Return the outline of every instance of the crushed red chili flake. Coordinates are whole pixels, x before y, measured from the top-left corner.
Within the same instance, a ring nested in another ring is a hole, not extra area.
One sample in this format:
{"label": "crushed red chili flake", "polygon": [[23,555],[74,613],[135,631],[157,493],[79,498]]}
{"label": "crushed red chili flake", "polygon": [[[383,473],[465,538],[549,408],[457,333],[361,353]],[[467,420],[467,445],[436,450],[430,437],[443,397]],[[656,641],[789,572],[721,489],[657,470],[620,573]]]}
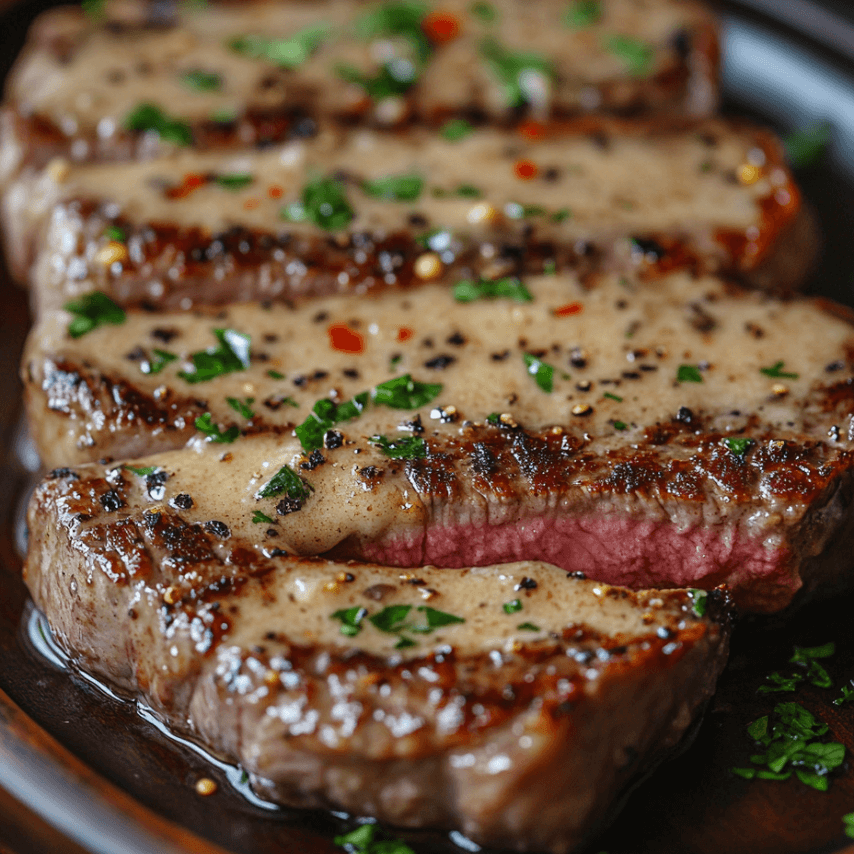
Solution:
{"label": "crushed red chili flake", "polygon": [[437,11],[426,15],[422,22],[422,29],[427,36],[432,42],[440,44],[452,41],[457,38],[460,32],[460,21],[455,15],[444,12]]}
{"label": "crushed red chili flake", "polygon": [[256,198],[252,198],[245,201],[243,205],[244,209],[249,210],[255,209],[260,205],[260,201]]}
{"label": "crushed red chili flake", "polygon": [[578,314],[583,311],[583,305],[577,302],[573,302],[554,309],[553,312],[554,316],[559,317],[564,317]]}
{"label": "crushed red chili flake", "polygon": [[328,333],[331,347],[340,352],[356,354],[363,353],[365,348],[363,336],[353,330],[345,324],[333,324],[328,327]]}
{"label": "crushed red chili flake", "polygon": [[282,197],[284,193],[283,189],[278,186],[270,186],[268,190],[269,197],[273,199],[278,199]]}
{"label": "crushed red chili flake", "polygon": [[546,131],[545,125],[540,122],[533,120],[527,120],[518,125],[518,131],[521,136],[531,141],[540,140],[544,138]]}
{"label": "crushed red chili flake", "polygon": [[410,328],[406,327],[402,327],[398,329],[397,338],[397,342],[404,342],[408,340],[413,337],[414,331]]}
{"label": "crushed red chili flake", "polygon": [[207,178],[203,174],[191,173],[184,176],[182,183],[177,186],[166,189],[165,194],[168,199],[175,199],[186,198],[191,193],[203,186],[207,183]]}
{"label": "crushed red chili flake", "polygon": [[524,180],[529,180],[535,178],[538,173],[538,168],[536,164],[529,160],[518,160],[514,165],[514,172],[517,178]]}

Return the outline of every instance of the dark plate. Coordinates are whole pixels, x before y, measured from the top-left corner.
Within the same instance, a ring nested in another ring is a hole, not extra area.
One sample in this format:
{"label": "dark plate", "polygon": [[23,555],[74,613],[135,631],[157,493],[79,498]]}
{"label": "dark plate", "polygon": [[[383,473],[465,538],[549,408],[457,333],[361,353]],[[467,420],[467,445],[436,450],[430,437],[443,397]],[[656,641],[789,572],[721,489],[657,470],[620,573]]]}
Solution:
{"label": "dark plate", "polygon": [[[282,854],[323,854],[337,850],[330,839],[347,824],[327,814],[265,809],[246,800],[228,782],[240,775],[172,742],[137,713],[133,705],[109,697],[45,659],[34,648],[20,566],[15,547],[15,515],[27,480],[25,447],[16,434],[21,392],[15,380],[18,356],[28,322],[25,297],[0,269],[4,306],[0,322],[0,510],[0,784],[18,800],[0,791],[0,851],[26,854],[96,852],[100,854]],[[787,620],[743,622],[736,630],[730,663],[695,742],[681,757],[664,765],[633,794],[614,825],[590,849],[615,854],[721,854],[786,854],[849,851],[841,817],[854,809],[854,761],[849,760],[824,794],[792,779],[784,782],[746,781],[729,773],[729,767],[747,765],[753,748],[744,727],[782,700],[795,699],[829,724],[834,737],[854,752],[854,705],[833,706],[841,685],[854,677],[853,595],[811,605]],[[806,195],[818,212],[826,238],[826,250],[811,290],[854,305],[854,26],[826,9],[834,7],[852,16],[849,0],[826,0],[825,8],[804,0],[744,0],[724,6],[726,110],[766,122],[781,131],[829,120],[834,130],[829,155],[822,165],[799,174]],[[835,688],[801,687],[796,694],[756,694],[769,671],[786,670],[793,644],[812,646],[835,640],[838,651],[827,663]],[[36,12],[55,3],[39,0],[0,13],[0,74],[5,71],[21,44],[26,25]],[[462,850],[441,834],[406,834],[407,841],[420,854]],[[218,793],[206,799],[195,794],[194,782],[205,775],[218,780]]]}

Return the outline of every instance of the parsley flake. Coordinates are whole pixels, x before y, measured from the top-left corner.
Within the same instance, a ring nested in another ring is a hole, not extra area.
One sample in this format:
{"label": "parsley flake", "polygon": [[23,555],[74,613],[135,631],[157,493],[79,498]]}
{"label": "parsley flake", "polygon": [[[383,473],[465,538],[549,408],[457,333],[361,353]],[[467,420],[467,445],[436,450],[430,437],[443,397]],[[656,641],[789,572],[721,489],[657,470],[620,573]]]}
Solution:
{"label": "parsley flake", "polygon": [[693,365],[683,364],[678,367],[677,374],[677,382],[682,383],[688,382],[695,383],[703,383],[704,381],[701,373],[698,367]]}
{"label": "parsley flake", "polygon": [[425,3],[412,0],[387,0],[377,7],[364,15],[355,22],[354,28],[358,36],[366,40],[387,36],[398,36],[404,38],[409,44],[419,62],[425,62],[432,52],[432,47],[422,27],[422,23],[429,10]]}
{"label": "parsley flake", "polygon": [[390,439],[382,435],[371,436],[369,442],[379,447],[383,454],[392,459],[421,459],[427,456],[427,447],[424,439],[416,436],[409,436],[396,439]]}
{"label": "parsley flake", "polygon": [[195,428],[207,436],[208,441],[223,444],[232,444],[238,437],[240,433],[238,426],[234,425],[223,431],[220,426],[214,423],[210,413],[205,413],[195,419]]}
{"label": "parsley flake", "polygon": [[235,173],[233,174],[221,174],[214,177],[214,182],[220,186],[228,190],[237,191],[250,185],[254,180],[254,175],[246,173]]}
{"label": "parsley flake", "polygon": [[[358,635],[362,629],[362,622],[368,613],[367,609],[363,607],[355,606],[350,608],[336,611],[331,615],[332,619],[340,620],[341,624],[340,633],[343,635],[352,637]],[[339,842],[336,838],[336,844],[344,844]]]}
{"label": "parsley flake", "polygon": [[646,76],[650,71],[654,57],[654,51],[649,45],[631,37],[620,35],[615,35],[603,39],[603,46],[614,55],[623,60],[630,74],[636,77]]}
{"label": "parsley flake", "polygon": [[275,520],[270,517],[266,514],[259,510],[255,510],[252,519],[252,523],[259,524],[257,523],[275,524]]}
{"label": "parsley flake", "polygon": [[415,201],[421,194],[423,189],[424,181],[420,175],[412,173],[393,176],[388,176],[372,180],[366,180],[361,185],[364,192],[368,195],[379,199],[393,201]]}
{"label": "parsley flake", "polygon": [[843,815],[842,818],[845,835],[850,838],[854,838],[854,812]]}
{"label": "parsley flake", "polygon": [[167,351],[155,347],[148,358],[140,362],[140,369],[144,374],[151,375],[158,374],[169,364],[177,360],[178,356]]}
{"label": "parsley flake", "polygon": [[286,206],[280,211],[282,218],[294,222],[302,222],[309,221],[322,228],[331,231],[343,229],[354,219],[355,213],[347,198],[343,183],[333,177],[321,177],[310,182],[304,187],[300,202],[296,202]]}
{"label": "parsley flake", "polygon": [[140,467],[136,467],[126,464],[125,464],[120,467],[139,476],[147,477],[153,474],[157,471],[158,467],[154,466]]}
{"label": "parsley flake", "polygon": [[841,687],[841,695],[833,701],[833,705],[840,706],[853,700],[854,700],[854,680],[849,680],[849,683]]}
{"label": "parsley flake", "polygon": [[552,63],[541,55],[533,52],[513,51],[501,45],[491,37],[481,42],[480,53],[503,87],[505,104],[509,107],[520,107],[543,98],[539,90],[544,79],[548,81],[554,79],[555,73]]}
{"label": "parsley flake", "polygon": [[613,400],[617,402],[623,402],[624,398],[610,392],[605,392],[604,395],[605,398]]}
{"label": "parsley flake", "polygon": [[232,329],[214,329],[213,333],[219,342],[218,346],[191,354],[193,371],[180,371],[178,376],[192,384],[208,381],[228,373],[237,372],[247,369],[250,364],[250,336]]}
{"label": "parsley flake", "polygon": [[115,242],[123,243],[126,241],[127,237],[125,230],[115,225],[110,225],[104,229],[104,235],[109,240]]}
{"label": "parsley flake", "polygon": [[479,0],[479,2],[474,2],[470,4],[469,9],[470,14],[484,24],[491,24],[497,20],[498,14],[494,6],[490,3]]}
{"label": "parsley flake", "polygon": [[798,373],[783,371],[785,362],[779,361],[769,367],[764,367],[759,369],[762,374],[771,378],[798,379],[800,375]]}
{"label": "parsley flake", "polygon": [[547,393],[553,392],[553,385],[554,367],[541,361],[536,357],[528,353],[523,353],[523,358],[527,371],[534,379],[539,388]]}
{"label": "parsley flake", "polygon": [[140,103],[125,119],[125,127],[132,131],[156,133],[162,139],[179,146],[188,146],[192,144],[193,138],[192,130],[187,123],[169,116],[156,105],[149,103]]}
{"label": "parsley flake", "polygon": [[747,451],[754,443],[753,439],[745,437],[729,437],[724,439],[724,443],[735,457],[743,458]]}
{"label": "parsley flake", "polygon": [[524,622],[516,626],[517,630],[524,631],[532,631],[537,632],[541,631],[540,627],[530,622]]}
{"label": "parsley flake", "polygon": [[619,420],[615,420],[611,422],[614,428],[619,431],[623,431],[628,429],[628,425],[624,422]]}
{"label": "parsley flake", "polygon": [[519,612],[523,609],[523,604],[518,598],[503,604],[503,609],[506,614],[511,614]]}
{"label": "parsley flake", "polygon": [[692,601],[692,605],[694,612],[698,617],[702,617],[707,613],[708,603],[708,592],[701,589],[692,588],[687,591]]}
{"label": "parsley flake", "polygon": [[282,68],[291,69],[297,68],[309,59],[319,48],[331,31],[329,24],[316,24],[307,27],[286,38],[270,39],[255,35],[242,36],[232,40],[229,44],[231,50],[253,59],[263,59]]}
{"label": "parsley flake", "polygon": [[533,297],[523,282],[518,277],[507,277],[496,280],[480,279],[478,281],[468,280],[459,281],[454,287],[453,296],[456,301],[466,303],[482,299],[510,299],[520,303],[533,301]]}
{"label": "parsley flake", "polygon": [[566,25],[574,29],[580,29],[590,27],[599,21],[602,15],[601,0],[575,0],[564,14],[563,20]]}
{"label": "parsley flake", "polygon": [[242,401],[233,397],[227,397],[226,399],[227,405],[244,418],[250,419],[254,416],[254,412],[251,408],[251,406],[254,402],[255,398],[246,398]]}
{"label": "parsley flake", "polygon": [[67,331],[72,338],[79,338],[104,325],[122,325],[126,319],[126,312],[106,295],[97,291],[84,295],[80,299],[71,301],[65,304],[64,309],[75,316],[68,325]]}
{"label": "parsley flake", "polygon": [[[411,848],[399,839],[377,839],[379,832],[376,824],[363,824],[347,834],[335,837],[334,841],[336,845],[344,847],[352,854],[416,854]],[[397,647],[415,645],[411,642],[404,643],[407,639],[401,639]]]}
{"label": "parsley flake", "polygon": [[472,124],[464,119],[457,118],[447,121],[441,128],[439,132],[442,137],[449,141],[458,141],[474,132],[475,128]]}
{"label": "parsley flake", "polygon": [[301,478],[287,465],[283,465],[271,479],[256,495],[257,499],[274,497],[285,495],[292,500],[302,503],[310,497],[313,487]]}
{"label": "parsley flake", "polygon": [[796,168],[805,168],[818,164],[823,158],[831,138],[832,126],[827,122],[821,122],[812,126],[791,132],[784,139],[784,144],[790,164]]}
{"label": "parsley flake", "polygon": [[199,92],[205,92],[216,91],[222,88],[223,81],[221,75],[215,72],[210,72],[199,69],[192,69],[183,73],[180,78],[182,83],[189,88]]}

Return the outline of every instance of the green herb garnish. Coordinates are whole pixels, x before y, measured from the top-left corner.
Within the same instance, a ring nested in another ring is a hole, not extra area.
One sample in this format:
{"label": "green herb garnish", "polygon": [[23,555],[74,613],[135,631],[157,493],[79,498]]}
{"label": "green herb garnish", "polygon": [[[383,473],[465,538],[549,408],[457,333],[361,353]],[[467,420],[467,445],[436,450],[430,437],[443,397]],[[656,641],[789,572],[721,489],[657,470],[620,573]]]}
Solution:
{"label": "green herb garnish", "polygon": [[336,73],[342,80],[360,87],[374,102],[389,97],[403,95],[413,86],[417,79],[417,70],[409,61],[399,60],[394,62],[386,63],[373,77],[361,72],[353,66],[348,64],[339,64],[336,68]]}
{"label": "green herb garnish", "polygon": [[807,680],[818,687],[823,688],[831,688],[833,683],[826,669],[816,660],[831,657],[835,652],[835,645],[832,641],[828,643],[817,647],[805,648],[795,646],[790,663],[798,664],[807,668]]}
{"label": "green herb garnish", "polygon": [[552,63],[540,54],[522,51],[516,52],[501,45],[491,37],[481,43],[480,52],[503,87],[505,104],[509,107],[519,107],[540,99],[536,81],[545,78],[549,80],[554,79],[555,73]]}
{"label": "green herb garnish", "polygon": [[178,356],[162,349],[155,348],[151,351],[151,355],[140,363],[140,369],[144,374],[151,375],[158,374],[169,364],[177,360]]}
{"label": "green herb garnish", "polygon": [[516,220],[536,216],[544,216],[548,213],[544,207],[534,204],[523,204],[515,202],[510,202],[505,205],[504,212],[508,218]]}
{"label": "green herb garnish", "polygon": [[381,434],[370,437],[369,442],[379,447],[384,455],[393,459],[420,459],[427,456],[427,447],[424,439],[416,436],[409,436],[396,439],[389,439]]}
{"label": "green herb garnish", "polygon": [[[399,839],[376,839],[379,833],[377,824],[363,824],[347,834],[333,838],[335,844],[346,848],[353,854],[416,854],[411,848]],[[405,643],[402,642],[409,639],[401,639],[397,647],[412,646],[413,642]]]}
{"label": "green herb garnish", "polygon": [[481,1],[469,4],[469,13],[480,21],[485,24],[492,24],[497,18],[497,12],[494,6],[490,3]]}
{"label": "green herb garnish", "polygon": [[221,75],[215,72],[210,72],[199,69],[193,69],[183,73],[180,78],[183,84],[196,91],[203,92],[215,91],[221,89],[223,81]]}
{"label": "green herb garnish", "polygon": [[370,622],[379,630],[385,633],[397,633],[405,628],[405,621],[412,609],[412,605],[392,605],[383,609],[376,614],[369,617]]}
{"label": "green herb garnish", "polygon": [[125,464],[120,467],[139,476],[147,477],[155,473],[158,467],[154,466],[140,467],[136,467],[126,464]]}
{"label": "green herb garnish", "polygon": [[297,68],[310,58],[318,49],[331,31],[329,24],[316,24],[307,27],[286,38],[274,39],[253,35],[239,37],[229,42],[229,46],[233,51],[254,59],[263,59],[282,68],[291,69]]}
{"label": "green herb garnish", "polygon": [[280,380],[285,378],[285,375],[280,372],[273,369],[270,369],[266,371],[268,377],[275,380]]}
{"label": "green herb garnish", "polygon": [[624,398],[610,392],[605,392],[603,397],[619,402],[623,402]]}
{"label": "green herb garnish", "polygon": [[522,610],[523,606],[522,602],[518,598],[503,604],[503,609],[506,614],[511,614],[516,613]]}
{"label": "green herb garnish", "polygon": [[192,384],[209,381],[225,374],[245,370],[250,366],[250,336],[232,329],[214,329],[213,333],[219,342],[218,346],[191,354],[194,371],[182,371],[177,375]]}
{"label": "green herb garnish", "polygon": [[387,0],[373,10],[365,14],[354,23],[355,33],[360,37],[367,40],[385,36],[399,36],[405,39],[410,45],[418,62],[423,63],[428,59],[432,51],[431,45],[422,27],[422,23],[428,11],[426,3],[409,0]]}
{"label": "green herb garnish", "polygon": [[287,465],[283,465],[265,486],[254,496],[259,499],[264,498],[276,497],[280,495],[284,495],[293,500],[303,502],[310,497],[313,487],[301,478]]}
{"label": "green herb garnish", "polygon": [[533,301],[533,297],[523,282],[518,277],[507,277],[496,280],[480,279],[478,281],[466,280],[459,282],[454,286],[453,294],[455,301],[466,303],[482,299],[511,299],[520,303]]}
{"label": "green herb garnish", "polygon": [[831,138],[832,126],[827,122],[822,122],[806,128],[792,132],[784,137],[784,143],[790,164],[796,168],[805,168],[818,164],[823,158]]}
{"label": "green herb garnish", "polygon": [[195,419],[195,428],[206,435],[209,441],[224,444],[231,444],[237,439],[240,433],[239,429],[235,424],[224,431],[218,425],[214,423],[210,413],[205,413]]}
{"label": "green herb garnish", "polygon": [[854,700],[854,680],[849,680],[848,685],[842,685],[840,697],[834,699],[833,704],[839,706],[843,705]]}
{"label": "green herb garnish", "polygon": [[754,443],[754,439],[743,437],[731,437],[724,439],[724,443],[733,455],[742,458],[744,457],[747,451]]}
{"label": "green herb garnish", "polygon": [[464,119],[457,118],[447,121],[440,130],[441,136],[449,141],[457,141],[469,135],[474,132],[475,128],[472,124]]}
{"label": "green herb garnish", "polygon": [[693,365],[683,364],[678,367],[677,374],[677,382],[682,383],[688,382],[695,383],[703,383],[704,381],[701,373],[698,367]]}
{"label": "green herb garnish", "polygon": [[692,606],[695,613],[698,617],[702,617],[707,613],[708,603],[708,592],[701,589],[692,588],[687,591],[692,601]]}
{"label": "green herb garnish", "polygon": [[530,622],[525,622],[516,626],[517,630],[526,631],[532,631],[537,632],[541,630],[538,626]]}
{"label": "green herb garnish", "polygon": [[343,229],[353,220],[355,213],[346,196],[343,182],[331,177],[320,177],[304,186],[301,201],[288,205],[281,210],[281,215],[284,219],[294,222],[310,221],[322,228],[332,231]]}
{"label": "green herb garnish", "polygon": [[214,182],[220,186],[228,190],[237,191],[246,187],[254,181],[254,175],[246,173],[235,173],[233,174],[222,174],[214,176]]}
{"label": "green herb garnish", "polygon": [[602,15],[601,3],[600,0],[576,0],[565,13],[563,19],[564,23],[571,28],[578,29],[590,27],[599,21]]}
{"label": "green herb garnish", "polygon": [[613,420],[612,424],[616,430],[621,431],[628,429],[628,425],[624,422],[619,420]]}
{"label": "green herb garnish", "polygon": [[798,379],[800,374],[792,372],[787,372],[783,370],[784,365],[784,361],[779,361],[769,367],[760,368],[760,372],[766,376],[773,378]]}
{"label": "green herb garnish", "polygon": [[845,835],[850,838],[854,838],[854,812],[843,815],[842,818]]}
{"label": "green herb garnish", "polygon": [[554,367],[543,362],[531,354],[527,353],[523,353],[523,358],[527,371],[534,379],[536,383],[544,392],[549,393],[553,392],[553,383]]}
{"label": "green herb garnish", "polygon": [[603,46],[612,53],[623,60],[630,74],[636,77],[646,76],[650,71],[654,56],[652,47],[634,38],[621,35],[616,35],[603,38]]}
{"label": "green herb garnish", "polygon": [[72,338],[79,338],[104,325],[122,325],[126,319],[126,312],[106,295],[97,291],[85,295],[78,299],[65,304],[64,309],[75,316],[69,323],[67,331]]}
{"label": "green herb garnish", "polygon": [[393,201],[414,201],[421,195],[424,183],[423,178],[419,175],[414,173],[385,177],[364,181],[361,186],[366,194],[375,198]]}
{"label": "green herb garnish", "polygon": [[441,384],[432,384],[419,382],[412,379],[411,375],[406,374],[402,376],[377,385],[371,393],[371,398],[376,405],[382,405],[394,409],[415,409],[425,405],[433,400],[441,391],[443,387]]}
{"label": "green herb garnish", "polygon": [[188,146],[192,144],[193,138],[192,130],[187,123],[171,117],[154,104],[148,103],[141,103],[125,118],[125,126],[129,131],[152,132],[157,134],[164,140],[180,146]]}
{"label": "green herb garnish", "polygon": [[800,674],[785,675],[778,672],[772,672],[766,678],[766,683],[762,685],[757,689],[757,693],[767,693],[794,692],[799,684],[804,681],[804,676]]}
{"label": "green herb garnish", "polygon": [[[340,633],[346,636],[356,636],[362,631],[362,622],[368,613],[367,609],[363,607],[355,606],[350,608],[337,611],[331,615],[333,619],[341,621]],[[337,838],[335,844],[345,844],[339,843]]]}
{"label": "green herb garnish", "polygon": [[227,397],[226,400],[227,404],[236,412],[244,418],[249,419],[254,416],[254,412],[251,407],[254,402],[255,398],[247,398],[242,401],[233,397]]}
{"label": "green herb garnish", "polygon": [[110,225],[105,228],[104,235],[109,240],[115,242],[124,243],[126,240],[126,232],[121,228],[114,225]]}
{"label": "green herb garnish", "polygon": [[275,524],[275,520],[270,517],[266,514],[259,510],[255,510],[252,519],[252,523],[258,523]]}

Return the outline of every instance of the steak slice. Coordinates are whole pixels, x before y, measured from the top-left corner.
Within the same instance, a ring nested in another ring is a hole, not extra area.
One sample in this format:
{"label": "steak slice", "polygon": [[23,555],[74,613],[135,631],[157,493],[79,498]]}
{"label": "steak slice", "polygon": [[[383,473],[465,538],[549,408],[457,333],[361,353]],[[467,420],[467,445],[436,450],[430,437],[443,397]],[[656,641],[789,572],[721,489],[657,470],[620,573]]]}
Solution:
{"label": "steak slice", "polygon": [[817,239],[776,139],[764,130],[719,121],[662,126],[607,120],[588,120],[537,131],[538,139],[486,128],[455,142],[421,129],[398,135],[361,130],[334,132],[260,153],[189,153],[133,165],[54,166],[19,180],[6,196],[7,253],[19,278],[31,277],[37,311],[47,311],[96,288],[123,304],[144,303],[170,308],[252,299],[288,299],[411,284],[444,276],[498,276],[555,269],[639,271],[650,277],[678,268],[740,276],[755,285],[784,290],[800,284],[814,257]]}
{"label": "steak slice", "polygon": [[[253,555],[216,520],[201,526],[146,490],[145,480],[119,468],[83,467],[42,483],[32,500],[26,581],[59,642],[76,667],[144,702],[169,726],[246,769],[258,793],[286,805],[331,807],[401,825],[457,828],[478,843],[560,854],[578,846],[600,825],[620,790],[677,742],[710,694],[725,661],[729,629],[725,596],[674,591],[637,593],[568,576],[552,565],[526,562],[447,572],[428,567],[398,571],[371,565]],[[100,499],[120,489],[128,504],[120,509]]]}
{"label": "steak slice", "polygon": [[716,106],[718,49],[715,21],[704,4],[690,0],[609,0],[585,17],[570,10],[565,0],[542,0],[533,6],[504,0],[473,7],[469,0],[445,0],[441,3],[353,3],[340,0],[289,0],[285,2],[207,3],[204,9],[134,0],[107,3],[103,17],[88,20],[80,10],[56,9],[39,17],[6,87],[7,103],[0,126],[0,182],[23,166],[42,166],[57,155],[77,160],[135,160],[188,144],[200,149],[265,145],[312,133],[318,121],[329,118],[394,125],[413,120],[438,124],[453,116],[512,123],[528,113],[540,119],[589,113],[710,115]]}
{"label": "steak slice", "polygon": [[[758,292],[737,291],[719,281],[676,274],[658,280],[654,289],[621,276],[603,277],[591,288],[563,275],[528,279],[530,301],[490,300],[456,303],[451,289],[438,285],[365,297],[332,297],[298,307],[237,305],[219,313],[129,314],[123,326],[104,326],[74,341],[65,334],[66,314],[37,326],[24,359],[29,411],[39,450],[49,465],[141,454],[191,442],[197,453],[162,457],[184,493],[205,493],[201,519],[222,519],[259,553],[327,554],[401,566],[463,566],[537,558],[603,581],[634,587],[713,587],[726,581],[742,608],[772,612],[786,606],[801,585],[812,588],[843,577],[851,567],[844,540],[850,536],[854,419],[854,332],[848,310],[817,299],[775,300]],[[296,501],[255,496],[281,466],[289,466],[314,489]],[[230,370],[203,382],[207,363],[230,360]],[[274,528],[251,523],[256,510],[279,520]],[[228,486],[203,490],[213,468]]]}

